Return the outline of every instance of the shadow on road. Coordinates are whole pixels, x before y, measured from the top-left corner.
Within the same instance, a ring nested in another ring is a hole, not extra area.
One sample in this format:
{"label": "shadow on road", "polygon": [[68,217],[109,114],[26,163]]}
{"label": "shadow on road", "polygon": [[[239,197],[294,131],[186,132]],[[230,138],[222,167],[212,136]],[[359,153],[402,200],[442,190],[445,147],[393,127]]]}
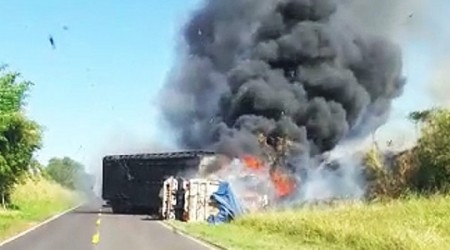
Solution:
{"label": "shadow on road", "polygon": [[162,219],[158,216],[147,216],[143,218],[140,219],[143,221],[162,221]]}
{"label": "shadow on road", "polygon": [[74,211],[71,213],[78,214],[96,214],[100,213],[105,214],[124,215],[131,215],[140,216],[144,216],[142,220],[158,220],[159,218],[159,216],[158,215],[154,215],[147,212],[141,211],[126,212],[116,213],[118,212],[114,213],[109,209],[100,211],[101,210],[89,209],[78,209]]}
{"label": "shadow on road", "polygon": [[[101,212],[98,210],[76,210],[72,212],[75,214],[97,214]],[[114,214],[110,211],[101,211],[102,214]]]}

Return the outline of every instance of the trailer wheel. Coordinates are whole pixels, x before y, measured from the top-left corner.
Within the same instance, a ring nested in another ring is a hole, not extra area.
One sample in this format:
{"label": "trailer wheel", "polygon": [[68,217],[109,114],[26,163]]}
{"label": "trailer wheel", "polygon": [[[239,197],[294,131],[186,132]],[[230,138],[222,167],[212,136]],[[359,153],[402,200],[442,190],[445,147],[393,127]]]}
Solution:
{"label": "trailer wheel", "polygon": [[115,201],[111,203],[112,212],[115,214],[120,214],[127,213],[129,209],[125,202],[119,201]]}

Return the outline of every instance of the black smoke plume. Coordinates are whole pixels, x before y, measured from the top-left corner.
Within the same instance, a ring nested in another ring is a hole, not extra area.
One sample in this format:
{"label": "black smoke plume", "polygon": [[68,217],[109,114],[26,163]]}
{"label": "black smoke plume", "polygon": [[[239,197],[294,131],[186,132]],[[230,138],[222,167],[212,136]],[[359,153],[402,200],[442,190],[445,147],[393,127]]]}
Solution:
{"label": "black smoke plume", "polygon": [[244,153],[260,154],[257,134],[262,132],[270,138],[286,137],[295,142],[293,154],[319,154],[331,150],[342,140],[350,137],[366,135],[384,123],[388,116],[392,100],[401,94],[405,81],[402,75],[402,59],[399,47],[383,38],[357,30],[351,22],[351,17],[339,18],[340,9],[347,7],[340,0],[209,0],[193,14],[183,31],[186,50],[163,89],[161,107],[165,118],[179,135],[180,146],[184,148],[212,149],[234,156]]}

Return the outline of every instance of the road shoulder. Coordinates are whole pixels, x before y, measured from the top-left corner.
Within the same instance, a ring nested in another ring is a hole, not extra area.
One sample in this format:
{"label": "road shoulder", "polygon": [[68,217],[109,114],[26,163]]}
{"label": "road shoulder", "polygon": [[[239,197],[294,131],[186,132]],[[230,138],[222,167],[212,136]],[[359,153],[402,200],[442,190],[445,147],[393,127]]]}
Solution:
{"label": "road shoulder", "polygon": [[211,249],[224,250],[226,250],[226,248],[208,240],[204,238],[190,233],[178,226],[174,223],[170,221],[160,221],[159,223],[166,228],[174,233],[189,239],[199,244]]}
{"label": "road shoulder", "polygon": [[21,232],[0,242],[0,247],[1,247],[13,241],[18,239],[31,232],[59,218],[64,215],[73,211],[77,209],[83,205],[83,203],[80,203],[75,206],[57,214],[52,216],[49,218],[27,229]]}

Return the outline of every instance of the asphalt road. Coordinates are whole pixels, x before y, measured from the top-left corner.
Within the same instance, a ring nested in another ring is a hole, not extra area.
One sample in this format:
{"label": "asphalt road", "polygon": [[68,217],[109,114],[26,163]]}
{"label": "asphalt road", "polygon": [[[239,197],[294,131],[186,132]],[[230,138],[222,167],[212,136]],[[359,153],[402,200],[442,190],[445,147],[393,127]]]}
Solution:
{"label": "asphalt road", "polygon": [[150,249],[173,250],[181,249],[204,250],[209,249],[204,245],[176,233],[165,227],[158,221],[149,220],[146,215],[116,215],[111,213],[109,209],[101,208],[101,203],[97,201],[83,206],[52,221],[0,247],[0,250],[101,250],[146,250]]}

